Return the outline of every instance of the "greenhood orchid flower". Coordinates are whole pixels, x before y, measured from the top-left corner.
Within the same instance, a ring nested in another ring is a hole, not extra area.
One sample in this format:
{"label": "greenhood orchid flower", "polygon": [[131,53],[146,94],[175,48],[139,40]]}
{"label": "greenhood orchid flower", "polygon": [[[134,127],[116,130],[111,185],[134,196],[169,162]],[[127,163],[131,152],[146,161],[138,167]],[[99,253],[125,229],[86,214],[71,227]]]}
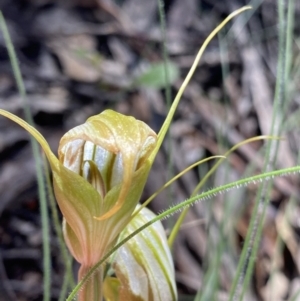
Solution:
{"label": "greenhood orchid flower", "polygon": [[[38,131],[21,119],[6,111],[0,109],[0,114],[5,116],[19,124],[38,140],[46,155],[53,173],[53,185],[57,201],[64,218],[63,229],[65,240],[72,255],[81,265],[79,272],[79,280],[83,277],[93,265],[100,261],[103,256],[116,242],[119,235],[129,223],[133,212],[139,201],[153,161],[149,159],[156,146],[157,136],[146,124],[131,117],[109,110],[90,118],[83,124],[72,129],[63,136],[60,142],[58,152],[58,158],[53,154],[47,142]],[[89,288],[80,293],[80,300],[96,300],[93,296],[99,294],[94,290],[98,290],[104,277],[101,270],[87,285]]]}

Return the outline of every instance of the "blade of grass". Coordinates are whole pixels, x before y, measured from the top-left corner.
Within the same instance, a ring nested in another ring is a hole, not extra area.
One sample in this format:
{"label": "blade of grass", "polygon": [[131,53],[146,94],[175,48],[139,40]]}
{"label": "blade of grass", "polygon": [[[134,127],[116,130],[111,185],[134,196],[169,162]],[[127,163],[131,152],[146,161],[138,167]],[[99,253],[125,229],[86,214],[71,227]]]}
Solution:
{"label": "blade of grass", "polygon": [[[168,112],[171,105],[171,88],[169,75],[168,68],[169,58],[166,43],[167,43],[166,34],[166,21],[164,7],[164,0],[157,0],[158,8],[160,23],[160,29],[162,37],[162,44],[161,46],[162,50],[162,54],[164,62],[165,76],[166,87],[165,90],[165,95]],[[171,137],[169,133],[167,133],[166,136],[167,159],[167,173],[166,177],[168,179],[173,177],[174,173],[172,162],[172,142]],[[173,198],[174,198],[173,194],[174,192],[171,186],[170,186],[167,191],[168,204],[171,204]],[[172,229],[172,220],[170,220],[168,227]]]}
{"label": "blade of grass", "polygon": [[[47,207],[46,190],[43,174],[42,163],[38,143],[30,135],[30,139],[34,158],[37,177],[38,186],[38,190],[40,209],[42,226],[43,242],[43,292],[44,290],[43,299],[45,301],[49,301],[51,293],[51,261],[50,252],[49,229],[49,220]],[[22,100],[24,109],[25,117],[26,120],[29,124],[34,125],[33,119],[30,110],[29,106],[26,99],[26,93],[24,84],[20,70],[16,54],[12,43],[10,37],[6,23],[3,15],[0,10],[0,25],[8,52],[13,71],[16,81],[20,96]]]}
{"label": "blade of grass", "polygon": [[[209,202],[209,212],[208,216],[210,217],[206,226],[209,239],[207,251],[207,270],[204,277],[202,289],[199,289],[196,296],[195,301],[216,300],[219,286],[219,271],[222,267],[222,260],[223,256],[226,251],[226,243],[227,241],[225,233],[226,221],[226,216],[230,215],[228,209],[230,206],[230,202],[225,202],[225,209],[224,216],[220,225],[214,217],[213,219],[214,214],[215,200],[213,202]],[[228,56],[228,39],[224,39],[228,32],[226,30],[218,32],[219,48],[223,84],[222,86],[224,107],[227,114],[226,108],[229,104],[229,100],[226,92],[225,81],[229,73]],[[224,132],[228,125],[228,117],[226,113],[224,120],[225,125],[218,128],[216,135],[217,143],[223,147],[228,147],[228,142],[225,138]],[[226,160],[223,165],[225,169],[223,180],[228,179],[230,169],[228,160]],[[215,238],[218,234],[218,239]]]}
{"label": "blade of grass", "polygon": [[[265,182],[260,186],[255,200],[255,204],[253,209],[252,216],[242,252],[239,262],[236,275],[231,288],[229,300],[242,300],[247,289],[252,275],[257,252],[263,228],[263,223],[266,210],[268,204],[272,185],[272,181],[268,182]],[[282,124],[282,117],[280,113],[283,109],[284,89],[285,89],[283,71],[284,73],[285,41],[283,33],[286,30],[283,30],[282,7],[279,7],[278,12],[279,10],[279,52],[276,87],[274,101],[274,105],[272,117],[271,135],[280,135]],[[266,158],[263,170],[267,172],[271,170],[275,163],[277,155],[278,145],[278,141],[272,141],[267,145]]]}
{"label": "blade of grass", "polygon": [[168,67],[169,59],[168,53],[166,45],[166,21],[164,9],[164,1],[162,0],[157,0],[158,8],[160,23],[160,29],[162,37],[162,45],[161,43],[163,62],[164,60],[165,78],[166,85],[165,92],[165,96],[168,110],[170,108],[171,104],[171,87],[170,83]]}
{"label": "blade of grass", "polygon": [[67,293],[68,288],[72,288],[76,285],[74,279],[72,272],[72,264],[73,260],[66,247],[63,236],[62,231],[61,223],[59,219],[58,211],[56,201],[53,192],[51,180],[49,167],[46,160],[44,165],[46,177],[46,182],[48,189],[48,196],[52,218],[53,223],[56,235],[58,239],[59,248],[61,252],[63,262],[65,266],[65,274],[59,298],[58,300],[61,301],[65,300]]}
{"label": "blade of grass", "polygon": [[[279,39],[278,46],[279,50],[277,70],[277,77],[275,94],[271,133],[279,136],[282,130],[283,118],[282,113],[284,109],[284,104],[286,92],[286,77],[285,73],[286,67],[286,61],[287,57],[286,52],[287,48],[286,43],[286,31],[287,31],[285,7],[287,3],[283,0],[278,0]],[[266,189],[264,194],[262,189],[262,192],[258,206],[262,206],[262,215],[258,214],[255,218],[257,221],[257,232],[255,236],[252,250],[247,267],[243,289],[240,300],[243,300],[244,295],[251,279],[254,267],[256,255],[258,251],[259,244],[263,229],[263,223],[269,201],[272,186],[272,182],[265,185]],[[275,141],[271,141],[267,150],[266,167],[265,165],[267,171],[271,169],[275,165],[278,149],[278,143]]]}
{"label": "blade of grass", "polygon": [[[206,230],[208,239],[207,245],[206,262],[206,269],[202,287],[198,290],[195,301],[213,300],[212,301],[219,299],[217,298],[219,283],[219,271],[222,267],[222,259],[226,251],[225,224],[225,216],[228,215],[228,209],[224,213],[225,215],[220,225],[214,216],[214,211],[216,200],[213,200],[205,205],[207,213],[204,214],[207,216]],[[224,83],[229,73],[228,56],[228,39],[223,38],[228,34],[226,28],[218,33],[219,49],[223,84],[221,88],[224,96],[222,102],[223,102],[225,115],[222,123],[216,130],[216,136],[217,144],[223,148],[228,148],[228,142],[226,139],[225,131],[228,126],[228,119],[227,108],[229,105],[229,101],[226,91],[225,93],[226,88]],[[228,179],[230,169],[228,159],[223,164],[225,171],[223,175],[223,180]],[[226,209],[230,207],[230,202],[225,202]],[[210,179],[206,178],[206,182]],[[208,183],[203,183],[203,185]]]}
{"label": "blade of grass", "polygon": [[[295,12],[294,7],[295,5],[294,0],[289,0],[288,3],[286,31],[286,43],[284,60],[285,68],[282,76],[284,76],[284,105],[283,112],[288,114],[288,110],[292,97],[288,97],[289,89],[289,85],[291,72],[292,52],[292,46],[294,26],[294,22]],[[275,250],[274,255],[271,262],[271,267],[269,283],[270,289],[269,293],[268,300],[273,300],[278,296],[274,295],[277,289],[273,290],[272,288],[275,288],[277,284],[274,280],[275,273],[278,271],[278,267],[276,263],[279,255],[283,256],[284,241],[280,233],[279,234],[276,241],[276,246]],[[287,219],[288,212],[289,208],[296,207],[296,201],[295,197],[291,197],[288,202],[284,214],[284,219]],[[281,14],[282,22],[285,22],[285,17]],[[300,154],[298,156],[298,161],[299,163]],[[284,124],[283,128],[287,127]]]}

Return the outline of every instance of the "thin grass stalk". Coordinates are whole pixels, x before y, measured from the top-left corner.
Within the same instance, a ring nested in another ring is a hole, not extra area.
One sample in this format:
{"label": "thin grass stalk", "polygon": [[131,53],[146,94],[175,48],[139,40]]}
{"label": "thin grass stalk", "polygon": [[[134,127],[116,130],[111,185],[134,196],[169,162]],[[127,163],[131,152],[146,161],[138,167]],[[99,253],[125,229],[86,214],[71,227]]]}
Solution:
{"label": "thin grass stalk", "polygon": [[[284,99],[284,107],[283,112],[287,113],[288,108],[292,98],[288,97],[289,88],[288,90],[291,70],[292,52],[293,31],[294,27],[294,0],[289,0],[288,3],[287,17],[286,36],[285,60],[284,81],[285,88]],[[271,265],[270,278],[269,283],[270,281],[270,295],[266,297],[270,300],[274,300],[277,296],[275,296],[272,287],[276,286],[276,284],[273,280],[278,267],[276,265],[276,259],[278,256],[278,254],[282,254],[284,246],[284,242],[280,234],[279,234],[276,241],[276,246],[273,258]],[[284,218],[287,218],[287,214],[288,208],[296,205],[295,197],[291,197],[288,202],[288,206],[285,209]],[[300,157],[300,153],[298,157],[298,162]]]}
{"label": "thin grass stalk", "polygon": [[[39,148],[38,144],[35,139],[30,136],[30,140],[32,148],[34,158],[35,162],[35,167],[37,176],[38,190],[40,208],[42,228],[43,242],[43,301],[50,301],[51,289],[51,263],[49,233],[49,219],[48,215],[46,193],[46,189],[44,181],[42,165],[42,160],[40,155]],[[32,116],[26,97],[26,92],[24,84],[18,62],[16,54],[12,43],[10,37],[6,23],[3,15],[0,10],[0,25],[8,52],[13,71],[14,76],[16,81],[19,93],[22,100],[25,116],[26,121],[30,124],[34,126],[34,122]]]}
{"label": "thin grass stalk", "polygon": [[[228,211],[229,203],[225,202],[225,211],[222,222],[218,227],[218,231],[220,236],[218,240],[217,245],[211,240],[212,248],[207,249],[212,250],[213,254],[213,258],[208,259],[208,269],[205,275],[203,283],[203,289],[198,291],[196,296],[195,301],[215,300],[215,296],[218,292],[219,280],[219,271],[221,267],[222,257],[225,251],[226,247],[226,240],[224,231],[225,227],[226,219],[227,214],[232,214]],[[228,55],[228,41],[224,37],[228,34],[221,31],[218,34],[219,45],[220,51],[219,49],[223,82],[229,73],[229,67],[227,63]],[[224,128],[218,128],[217,137],[218,145],[228,146],[224,138]],[[224,101],[227,106],[230,101],[226,95]],[[228,174],[229,170],[228,161],[226,161],[226,173]],[[222,88],[225,96],[225,85],[224,84]],[[226,179],[228,175],[224,174],[224,179]],[[213,209],[213,203],[212,201],[211,212]],[[212,227],[216,227],[213,223]],[[227,120],[225,120],[225,121],[227,125]],[[204,185],[204,183],[200,186]],[[209,251],[210,255],[211,251]]]}
{"label": "thin grass stalk", "polygon": [[[213,263],[212,264],[208,264],[208,270],[205,274],[204,280],[203,283],[203,290],[198,290],[196,297],[193,301],[215,300],[215,295],[218,291],[219,279],[219,268],[221,265],[222,255],[224,254],[225,250],[225,245],[224,241],[226,241],[226,239],[223,235],[223,231],[222,231],[220,239],[220,243],[216,246],[216,251],[213,256],[213,260],[209,259],[209,263]],[[222,227],[222,225],[219,226]]]}
{"label": "thin grass stalk", "polygon": [[[242,300],[247,289],[252,275],[260,240],[262,234],[264,217],[269,200],[272,182],[268,182],[261,185],[256,198],[251,220],[239,265],[240,270],[238,275],[237,281],[234,281],[235,288],[231,290],[230,300]],[[285,23],[283,11],[283,5],[279,1],[278,5],[279,17],[279,53],[277,71],[277,78],[272,119],[271,134],[278,135],[280,134],[282,126],[282,117],[279,112],[283,109],[285,84],[284,77],[285,49]],[[266,158],[266,162],[263,170],[270,171],[275,163],[278,149],[278,141],[272,141],[267,145]]]}
{"label": "thin grass stalk", "polygon": [[[298,291],[291,297],[290,297],[289,301],[295,301],[299,300],[300,293],[300,289],[298,289]],[[294,206],[298,206],[297,198],[294,196],[292,196],[289,201],[290,204],[291,202],[291,207]],[[297,164],[300,164],[300,151],[298,154],[297,160]],[[293,0],[290,1],[293,2],[295,1]],[[295,3],[291,4],[293,5]]]}
{"label": "thin grass stalk", "polygon": [[[218,231],[219,235],[217,243],[208,248],[209,254],[213,253],[213,258],[208,260],[208,269],[205,275],[203,282],[203,289],[198,291],[196,296],[195,301],[216,300],[216,294],[218,293],[219,279],[219,272],[222,267],[222,259],[224,255],[230,248],[231,241],[228,238],[225,232],[228,226],[228,223],[232,218],[231,202],[228,200],[224,200],[224,206],[225,206],[223,219],[220,224],[216,224],[217,220],[211,227],[218,227],[214,231]],[[229,168],[226,168],[226,173]]]}
{"label": "thin grass stalk", "polygon": [[160,24],[160,28],[162,39],[161,50],[162,48],[162,55],[164,63],[165,81],[166,82],[165,95],[168,110],[170,108],[171,104],[171,86],[169,76],[168,64],[170,60],[169,61],[169,57],[166,44],[167,43],[166,32],[166,21],[164,7],[164,1],[162,0],[157,0],[159,16]]}
{"label": "thin grass stalk", "polygon": [[225,39],[226,34],[227,36],[228,29],[224,27],[224,32],[222,31],[218,32],[219,52],[221,65],[222,83],[222,89],[224,108],[226,113],[224,118],[223,121],[225,124],[220,125],[218,129],[216,135],[217,144],[228,148],[228,141],[226,141],[225,135],[224,135],[229,124],[228,123],[228,112],[226,108],[230,103],[229,99],[226,92],[225,81],[226,78],[229,73],[229,67],[228,62],[227,64],[229,58],[228,55],[228,40]]}
{"label": "thin grass stalk", "polygon": [[[273,116],[271,133],[279,136],[282,131],[283,117],[280,111],[283,112],[286,92],[286,84],[287,84],[285,72],[286,68],[287,50],[286,40],[287,26],[287,21],[286,8],[287,2],[284,0],[278,0],[279,38],[279,53],[277,69],[277,77],[274,104]],[[243,291],[240,300],[243,300],[244,295],[252,277],[255,261],[259,246],[260,238],[261,238],[264,224],[264,219],[269,201],[271,189],[273,183],[271,182],[266,184],[266,194],[263,194],[260,199],[260,203],[263,208],[262,214],[260,218],[256,218],[259,222],[250,258],[249,259],[249,264],[247,267],[245,281],[245,285],[243,285]],[[266,167],[267,172],[275,165],[278,149],[278,141],[270,141],[269,146],[270,146],[267,158],[268,161]]]}
{"label": "thin grass stalk", "polygon": [[52,219],[56,236],[57,236],[59,247],[62,257],[63,262],[65,266],[65,273],[63,283],[61,288],[60,295],[58,300],[61,301],[65,300],[67,293],[68,288],[72,288],[76,286],[74,279],[72,271],[72,264],[73,260],[66,247],[63,236],[62,232],[61,223],[59,216],[55,198],[53,192],[51,180],[49,167],[46,161],[44,166],[46,178],[46,182],[48,189],[48,197],[50,206],[51,214]]}
{"label": "thin grass stalk", "polygon": [[[222,262],[222,255],[224,254],[226,246],[225,242],[226,240],[224,235],[225,216],[220,225],[217,226],[217,222],[212,218],[213,214],[214,202],[208,204],[209,217],[208,220],[207,228],[212,231],[218,231],[219,235],[218,242],[214,242],[212,235],[208,235],[209,239],[208,244],[208,250],[212,250],[208,252],[209,259],[208,257],[208,271],[205,273],[203,289],[198,291],[195,301],[214,300],[218,292],[219,280],[219,272]],[[223,31],[218,32],[219,50],[223,83],[226,77],[229,73],[229,67],[226,62],[228,58],[228,41],[224,38],[227,34],[227,30],[225,27]],[[228,125],[227,113],[226,115],[223,126],[218,128],[216,134],[217,142],[219,146],[228,147],[228,141],[225,140],[224,132]],[[223,84],[222,89],[225,96],[223,100],[225,105],[229,105],[229,100],[225,92],[225,85]],[[201,181],[196,189],[200,186],[201,187],[208,181],[208,177],[205,177],[205,181]],[[228,173],[228,164],[226,164],[226,173]],[[224,179],[228,178],[224,173]],[[230,204],[224,203],[226,207]],[[195,189],[194,195],[197,193]],[[220,163],[224,161],[219,160]]]}
{"label": "thin grass stalk", "polygon": [[[259,239],[260,239],[262,228],[262,223],[264,215],[265,210],[268,203],[267,200],[269,196],[270,188],[271,188],[269,183],[263,183],[259,188],[252,214],[252,216],[244,244],[237,269],[237,273],[235,277],[231,288],[229,300],[236,300],[241,299],[247,288],[253,269],[255,255],[257,251]],[[265,171],[269,171],[272,165],[275,160],[277,149],[277,144],[274,145],[272,142],[268,144],[266,155],[266,163],[263,169]],[[274,116],[278,116],[278,99],[279,91],[277,87],[275,97],[275,103],[271,130],[271,134],[278,132],[279,126],[274,131],[274,122],[275,118]],[[278,67],[280,70],[281,65],[279,62]],[[251,264],[247,264],[251,261]],[[245,281],[245,276],[247,278]],[[278,88],[278,81],[277,86]]]}
{"label": "thin grass stalk", "polygon": [[[170,110],[172,98],[171,100],[171,86],[170,82],[168,66],[170,61],[166,44],[167,43],[166,28],[166,20],[164,6],[164,0],[157,0],[159,17],[160,23],[160,28],[162,39],[161,47],[162,51],[162,55],[164,63],[165,80],[166,84],[165,91],[165,96],[167,107],[168,112]],[[174,173],[172,163],[172,139],[169,131],[166,135],[167,162],[167,174],[166,176],[168,180],[173,177]],[[168,199],[168,203],[171,204],[173,197],[173,190],[171,186],[167,190]],[[171,224],[171,220],[169,223]]]}
{"label": "thin grass stalk", "polygon": [[[285,105],[289,105],[292,99],[287,97],[289,92],[290,92],[289,85],[289,81],[291,78],[292,61],[293,57],[293,51],[292,49],[294,36],[294,32],[295,10],[295,0],[289,0],[288,3],[287,19],[286,36],[286,49],[285,54],[286,52],[285,67],[284,73],[285,75],[285,87],[286,85],[285,94]],[[286,113],[287,109],[283,111]]]}

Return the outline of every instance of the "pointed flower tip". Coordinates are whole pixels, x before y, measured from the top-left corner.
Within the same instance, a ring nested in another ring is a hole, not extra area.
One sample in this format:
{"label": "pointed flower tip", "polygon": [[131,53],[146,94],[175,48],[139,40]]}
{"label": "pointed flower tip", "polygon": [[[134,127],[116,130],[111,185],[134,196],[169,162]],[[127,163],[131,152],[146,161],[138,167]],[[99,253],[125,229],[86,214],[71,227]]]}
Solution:
{"label": "pointed flower tip", "polygon": [[41,133],[28,123],[22,119],[15,115],[9,112],[2,109],[0,109],[0,115],[6,117],[14,122],[18,124],[23,128],[36,139],[36,140],[40,145],[44,151],[50,163],[52,168],[56,168],[58,165],[58,161],[56,157],[51,150],[49,145]]}

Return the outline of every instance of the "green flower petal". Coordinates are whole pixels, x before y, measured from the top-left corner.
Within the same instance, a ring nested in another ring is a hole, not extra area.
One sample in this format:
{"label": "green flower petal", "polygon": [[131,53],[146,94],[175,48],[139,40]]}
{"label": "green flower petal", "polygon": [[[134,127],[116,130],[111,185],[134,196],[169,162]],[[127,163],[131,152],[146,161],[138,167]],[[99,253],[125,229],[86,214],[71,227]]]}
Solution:
{"label": "green flower petal", "polygon": [[[122,295],[131,296],[129,300],[157,301],[176,300],[177,296],[175,283],[174,270],[171,254],[167,242],[164,230],[160,221],[147,228],[130,240],[118,250],[113,265],[115,269],[117,277],[120,281],[122,285],[120,289],[120,300],[125,300]],[[122,234],[122,235],[127,236],[141,226],[156,216],[147,208],[143,208],[139,214],[131,221]]]}
{"label": "green flower petal", "polygon": [[106,212],[102,212],[98,219],[105,219],[113,215],[121,208],[124,203],[133,178],[133,174],[137,168],[141,167],[156,145],[156,133],[144,123],[132,117],[126,116],[110,110],[106,110],[100,114],[90,118],[83,124],[72,129],[62,137],[59,148],[59,157],[61,161],[65,155],[63,152],[69,142],[78,139],[89,141],[111,153],[118,156],[121,163],[122,175],[122,184],[120,192],[115,202],[113,207]]}

